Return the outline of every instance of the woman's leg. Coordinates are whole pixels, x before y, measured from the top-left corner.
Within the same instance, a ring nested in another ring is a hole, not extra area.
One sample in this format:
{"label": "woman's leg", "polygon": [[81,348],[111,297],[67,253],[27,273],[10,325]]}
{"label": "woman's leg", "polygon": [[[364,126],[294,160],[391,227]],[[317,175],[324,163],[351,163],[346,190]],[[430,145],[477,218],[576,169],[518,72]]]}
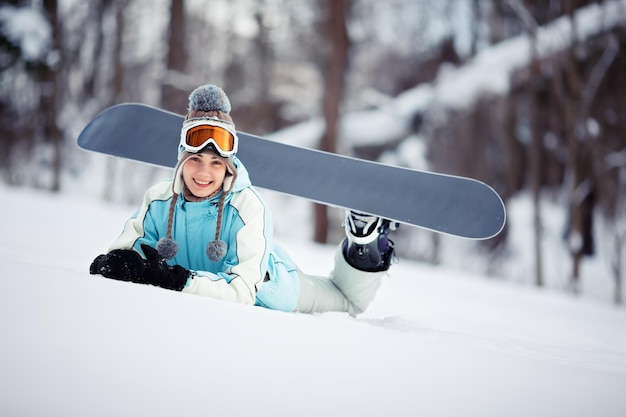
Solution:
{"label": "woman's leg", "polygon": [[303,313],[309,313],[329,311],[347,312],[353,316],[362,313],[374,299],[386,271],[372,272],[362,271],[351,266],[344,257],[344,244],[336,250],[334,267],[329,276],[314,276],[299,271],[300,283],[300,295],[296,311]]}
{"label": "woman's leg", "polygon": [[396,225],[387,220],[366,214],[349,211],[346,215],[344,225],[346,233],[346,238],[335,253],[334,268],[328,277],[312,276],[299,271],[300,283],[300,294],[296,311],[309,313],[327,311],[338,311],[347,312],[354,316],[365,311],[374,298],[384,276],[389,268],[393,258],[394,250],[394,243],[388,239],[389,230],[395,230]]}

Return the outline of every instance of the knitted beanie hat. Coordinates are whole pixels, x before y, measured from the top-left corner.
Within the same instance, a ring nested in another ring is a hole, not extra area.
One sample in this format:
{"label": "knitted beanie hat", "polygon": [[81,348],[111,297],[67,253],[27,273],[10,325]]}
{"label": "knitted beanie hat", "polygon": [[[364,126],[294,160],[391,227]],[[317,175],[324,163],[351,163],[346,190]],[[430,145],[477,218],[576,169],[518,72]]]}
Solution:
{"label": "knitted beanie hat", "polygon": [[[236,135],[234,124],[230,115],[231,106],[228,98],[222,89],[214,85],[204,85],[195,89],[189,97],[189,106],[185,121],[190,119],[205,118],[219,119],[220,123],[223,121],[226,127]],[[175,256],[178,250],[178,243],[172,239],[172,229],[176,203],[180,194],[184,192],[185,188],[182,172],[183,165],[194,153],[186,151],[181,145],[178,151],[178,162],[175,169],[172,185],[173,194],[168,214],[167,235],[158,241],[157,248],[160,255],[169,260]],[[234,161],[234,155],[227,157],[222,157],[227,167],[227,173],[222,186],[222,191],[218,206],[218,215],[215,236],[215,240],[208,243],[206,250],[207,257],[213,262],[218,262],[225,256],[227,249],[226,243],[220,239],[224,205],[227,196],[234,186],[237,176],[237,171]],[[221,157],[211,143],[197,153],[212,152]]]}

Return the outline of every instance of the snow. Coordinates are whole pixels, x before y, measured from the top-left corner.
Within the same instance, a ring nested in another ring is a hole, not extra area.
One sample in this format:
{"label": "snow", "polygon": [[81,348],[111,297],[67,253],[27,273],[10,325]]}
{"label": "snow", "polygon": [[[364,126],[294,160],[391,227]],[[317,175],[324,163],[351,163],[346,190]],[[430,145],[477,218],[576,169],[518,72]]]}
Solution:
{"label": "snow", "polygon": [[[54,416],[218,415],[227,416],[259,415],[450,416],[624,416],[626,404],[622,397],[626,384],[626,311],[604,304],[516,286],[449,268],[435,267],[403,260],[392,268],[371,308],[357,319],[341,313],[307,315],[278,312],[92,276],[87,271],[91,260],[113,240],[135,207],[99,203],[67,194],[55,195],[29,190],[0,187],[3,210],[0,219],[0,269],[4,285],[0,297],[0,333],[4,339],[0,349],[0,409],[3,415]],[[281,241],[304,270],[322,274],[330,268],[334,248],[288,238]]]}

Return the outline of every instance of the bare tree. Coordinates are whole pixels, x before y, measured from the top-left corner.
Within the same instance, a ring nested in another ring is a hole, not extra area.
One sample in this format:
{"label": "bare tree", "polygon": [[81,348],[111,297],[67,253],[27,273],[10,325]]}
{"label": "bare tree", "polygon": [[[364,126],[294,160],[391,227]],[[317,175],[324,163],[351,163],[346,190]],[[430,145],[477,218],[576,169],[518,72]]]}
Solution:
{"label": "bare tree", "polygon": [[[40,94],[38,115],[41,119],[39,120],[40,132],[44,142],[49,142],[52,148],[52,158],[51,165],[52,180],[50,186],[51,191],[59,191],[61,187],[61,174],[63,154],[62,150],[63,144],[63,133],[58,124],[57,117],[60,112],[60,104],[62,91],[61,84],[61,74],[62,62],[41,62],[37,70],[37,81],[40,85]],[[61,58],[61,30],[59,22],[58,2],[54,0],[43,0],[44,11],[52,29],[52,49],[60,61]]]}
{"label": "bare tree", "polygon": [[525,25],[530,36],[532,60],[530,65],[529,96],[529,115],[532,135],[530,156],[531,165],[531,182],[533,201],[534,254],[535,262],[535,284],[540,287],[544,285],[543,268],[543,253],[542,249],[543,231],[541,212],[541,190],[544,178],[543,166],[543,133],[546,127],[541,125],[541,117],[543,111],[540,107],[543,100],[541,96],[544,83],[541,76],[541,64],[537,49],[537,38],[538,24],[525,6],[518,0],[508,0],[508,4]]}
{"label": "bare tree", "polygon": [[170,14],[168,38],[168,47],[166,67],[167,67],[167,72],[162,85],[162,94],[161,103],[162,107],[170,111],[179,112],[181,108],[187,102],[188,89],[186,85],[181,85],[176,81],[184,78],[184,74],[186,70],[188,58],[187,53],[187,46],[185,40],[186,23],[185,10],[185,0],[171,0],[170,7]]}
{"label": "bare tree", "polygon": [[570,0],[564,2],[564,7],[572,22],[572,46],[567,57],[564,82],[559,92],[562,98],[566,126],[565,129],[568,140],[571,176],[570,220],[569,229],[569,241],[572,258],[571,286],[574,292],[578,292],[580,276],[580,266],[583,256],[594,254],[593,225],[593,216],[596,203],[596,179],[594,173],[594,166],[593,155],[595,146],[590,140],[587,126],[587,122],[591,112],[591,107],[599,82],[604,76],[613,58],[609,58],[607,62],[601,59],[589,75],[585,74],[578,63],[577,51],[580,46],[576,35],[577,31],[574,2]]}
{"label": "bare tree", "polygon": [[[336,152],[340,117],[340,106],[344,90],[345,78],[348,67],[348,57],[350,45],[347,29],[347,22],[351,0],[320,0],[327,11],[326,31],[327,37],[328,54],[326,60],[324,83],[324,94],[322,102],[322,108],[325,124],[325,130],[320,141],[320,149],[329,152]],[[323,205],[315,204],[315,230],[314,241],[322,243],[328,241],[328,208]]]}
{"label": "bare tree", "polygon": [[[613,300],[616,305],[623,305],[623,291],[624,269],[623,259],[626,255],[626,217],[625,213],[620,213],[622,217],[618,217],[612,222],[611,227],[614,229],[610,232],[613,234],[611,251],[610,256],[610,267],[614,282]],[[623,211],[623,208],[619,207],[619,211]],[[623,200],[620,204],[620,207],[623,203]]]}
{"label": "bare tree", "polygon": [[[125,28],[124,10],[126,5],[126,0],[105,0],[106,7],[114,16],[115,26],[112,56],[110,61],[112,65],[112,76],[111,80],[112,90],[109,97],[109,104],[112,105],[120,99],[123,93],[124,89],[125,70],[122,59],[123,55],[123,40]],[[107,182],[103,190],[103,199],[106,201],[112,201],[116,182],[116,173],[119,169],[121,163],[116,159],[110,158],[106,160]]]}

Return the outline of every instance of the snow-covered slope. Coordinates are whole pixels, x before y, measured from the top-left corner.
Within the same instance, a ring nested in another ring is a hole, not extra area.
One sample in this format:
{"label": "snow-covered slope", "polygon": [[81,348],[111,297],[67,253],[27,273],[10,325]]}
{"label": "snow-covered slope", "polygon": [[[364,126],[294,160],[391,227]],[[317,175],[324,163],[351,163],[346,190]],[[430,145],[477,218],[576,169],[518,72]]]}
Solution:
{"label": "snow-covered slope", "polygon": [[[0,294],[0,414],[8,416],[207,416],[271,415],[276,416],[405,416],[409,415],[466,416],[626,416],[626,402],[622,398],[626,385],[626,313],[621,309],[512,286],[453,271],[403,261],[393,267],[370,311],[356,319],[340,313],[306,315],[282,313],[91,276],[86,272],[92,258],[106,249],[133,208],[105,206],[61,196],[0,188],[3,205],[0,221],[0,270],[3,285]],[[282,242],[305,269],[324,273],[330,266],[333,248],[296,241]]]}

